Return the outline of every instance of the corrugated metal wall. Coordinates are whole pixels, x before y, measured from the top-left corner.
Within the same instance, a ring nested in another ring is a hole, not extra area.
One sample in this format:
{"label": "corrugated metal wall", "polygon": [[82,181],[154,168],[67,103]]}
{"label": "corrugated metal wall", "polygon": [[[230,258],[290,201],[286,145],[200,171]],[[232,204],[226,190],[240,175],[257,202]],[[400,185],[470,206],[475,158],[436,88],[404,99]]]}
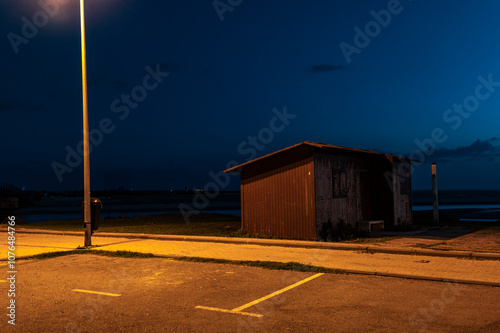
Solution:
{"label": "corrugated metal wall", "polygon": [[333,223],[337,223],[341,220],[353,225],[364,220],[384,220],[388,229],[399,223],[412,223],[411,198],[411,172],[400,167],[400,163],[405,160],[388,155],[341,149],[323,149],[307,144],[301,144],[275,153],[242,166],[241,173],[242,228],[251,234],[259,234],[285,238],[316,240],[320,236],[323,224],[329,220]]}
{"label": "corrugated metal wall", "polygon": [[280,238],[288,238],[312,240],[316,240],[314,182],[314,158],[312,157],[288,164],[270,171],[259,174],[257,169],[250,172],[251,177],[246,177],[242,174],[241,184],[242,206],[242,228],[251,234],[271,235]]}

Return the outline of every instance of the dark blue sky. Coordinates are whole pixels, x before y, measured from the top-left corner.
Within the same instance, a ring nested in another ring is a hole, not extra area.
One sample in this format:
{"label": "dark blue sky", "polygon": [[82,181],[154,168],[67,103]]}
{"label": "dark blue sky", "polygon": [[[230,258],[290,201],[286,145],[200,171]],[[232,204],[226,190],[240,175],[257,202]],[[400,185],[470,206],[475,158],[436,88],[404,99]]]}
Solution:
{"label": "dark blue sky", "polygon": [[[409,156],[425,162],[414,166],[413,189],[430,188],[430,162],[438,161],[439,187],[451,189],[500,189],[500,38],[500,3],[496,0],[439,2],[422,0],[380,1],[300,1],[200,0],[196,1],[86,0],[88,81],[90,127],[93,131],[93,150],[91,156],[91,188],[96,189],[125,187],[135,189],[201,188],[230,161],[242,162],[306,140]],[[82,116],[79,8],[77,0],[5,0],[0,3],[1,64],[0,99],[1,147],[0,180],[30,189],[68,190],[83,188],[83,167],[78,152],[82,136]],[[240,181],[234,176],[226,189],[237,189]]]}

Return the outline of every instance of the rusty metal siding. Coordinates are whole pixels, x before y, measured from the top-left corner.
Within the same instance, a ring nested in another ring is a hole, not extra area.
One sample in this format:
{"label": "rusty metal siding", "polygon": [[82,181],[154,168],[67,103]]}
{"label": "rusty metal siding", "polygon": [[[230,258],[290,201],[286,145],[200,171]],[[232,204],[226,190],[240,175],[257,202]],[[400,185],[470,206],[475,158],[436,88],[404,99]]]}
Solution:
{"label": "rusty metal siding", "polygon": [[[252,234],[257,233],[276,237],[314,240],[319,238],[323,224],[329,220],[333,223],[337,223],[341,220],[353,225],[364,220],[384,220],[388,229],[402,222],[412,223],[411,198],[411,172],[401,173],[400,164],[409,160],[391,155],[308,142],[304,142],[228,169],[224,171],[241,173],[242,228]],[[403,184],[401,179],[406,177],[410,183]],[[332,182],[335,178],[341,182]]]}
{"label": "rusty metal siding", "polygon": [[281,238],[315,240],[316,238],[314,199],[314,159],[312,155],[307,158],[272,169],[266,172],[251,170],[247,173],[243,172],[241,182],[242,204],[242,228],[251,234],[261,234]]}

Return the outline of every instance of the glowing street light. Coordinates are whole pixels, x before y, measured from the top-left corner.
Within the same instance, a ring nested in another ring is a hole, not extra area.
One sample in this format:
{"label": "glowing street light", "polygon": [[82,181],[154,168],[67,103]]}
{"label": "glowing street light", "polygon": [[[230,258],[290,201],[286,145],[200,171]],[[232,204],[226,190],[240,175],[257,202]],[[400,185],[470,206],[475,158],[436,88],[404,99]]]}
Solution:
{"label": "glowing street light", "polygon": [[89,137],[88,114],[87,82],[86,55],[85,32],[85,23],[84,0],[80,0],[81,33],[81,46],[82,68],[82,85],[83,107],[83,135],[84,169],[84,215],[85,237],[85,247],[91,247],[91,237],[92,233],[91,226],[91,214],[90,191],[90,171],[89,148]]}

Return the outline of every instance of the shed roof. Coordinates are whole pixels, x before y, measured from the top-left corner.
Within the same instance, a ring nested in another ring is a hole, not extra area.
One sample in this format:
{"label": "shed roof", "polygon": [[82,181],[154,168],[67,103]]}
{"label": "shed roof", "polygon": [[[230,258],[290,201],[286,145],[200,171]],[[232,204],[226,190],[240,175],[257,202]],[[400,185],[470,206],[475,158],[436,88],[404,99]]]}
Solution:
{"label": "shed roof", "polygon": [[311,142],[309,141],[305,141],[289,147],[288,147],[266,155],[241,164],[228,169],[223,172],[230,173],[240,173],[242,168],[272,157],[277,157],[285,152],[289,152],[293,150],[299,150],[305,148],[316,150],[320,150],[328,152],[349,152],[359,154],[365,154],[377,156],[384,157],[384,156],[392,162],[394,159],[398,160],[409,159],[389,154],[386,154],[368,150],[350,148],[320,143]]}

